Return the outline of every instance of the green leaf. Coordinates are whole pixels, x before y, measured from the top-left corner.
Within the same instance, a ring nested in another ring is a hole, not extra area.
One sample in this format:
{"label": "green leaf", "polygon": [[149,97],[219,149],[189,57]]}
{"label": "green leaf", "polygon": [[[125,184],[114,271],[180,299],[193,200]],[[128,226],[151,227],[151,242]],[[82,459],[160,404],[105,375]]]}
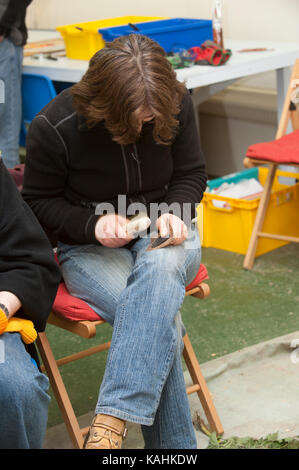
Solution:
{"label": "green leaf", "polygon": [[277,441],[278,439],[278,432],[275,433],[267,435],[264,439],[268,441]]}
{"label": "green leaf", "polygon": [[280,438],[278,436],[278,432],[270,434],[263,438],[256,439],[249,437],[231,437],[227,439],[217,438],[215,431],[210,435],[210,440],[208,446],[209,449],[217,448],[218,449],[299,449],[299,438],[297,435],[296,437]]}
{"label": "green leaf", "polygon": [[216,433],[215,432],[211,432],[213,433],[211,434],[209,444],[214,447],[219,448],[219,444]]}

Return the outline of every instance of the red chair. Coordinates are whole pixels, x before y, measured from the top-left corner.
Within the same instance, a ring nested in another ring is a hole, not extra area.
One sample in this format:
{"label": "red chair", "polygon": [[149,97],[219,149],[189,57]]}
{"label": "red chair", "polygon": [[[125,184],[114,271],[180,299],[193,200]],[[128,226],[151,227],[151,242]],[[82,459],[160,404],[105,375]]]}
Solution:
{"label": "red chair", "polygon": [[[80,429],[80,428],[58,367],[71,362],[91,355],[109,348],[110,342],[102,344],[57,360],[55,358],[47,338],[46,331],[38,334],[37,344],[43,363],[42,367],[48,375],[53,391],[72,442],[75,448],[82,448],[85,436],[89,428]],[[97,327],[105,323],[85,302],[70,295],[64,283],[61,281],[48,323],[71,332],[84,338],[91,338],[95,336]],[[219,435],[223,434],[223,428],[214,405],[212,399],[187,333],[184,338],[184,347],[183,356],[193,383],[187,390],[188,394],[197,392],[199,398],[211,429]],[[186,296],[191,296],[203,299],[210,295],[210,288],[205,282],[208,278],[206,267],[202,264],[195,279],[186,289]]]}
{"label": "red chair", "polygon": [[[248,168],[255,166],[264,165],[268,165],[268,172],[266,181],[257,212],[247,252],[244,260],[243,267],[249,270],[253,267],[258,242],[260,238],[267,238],[275,240],[280,240],[284,242],[292,242],[299,243],[299,237],[292,234],[285,235],[265,232],[263,228],[270,200],[273,183],[278,165],[282,165],[299,166],[299,117],[296,104],[291,99],[294,93],[293,83],[299,79],[299,59],[297,59],[293,69],[283,109],[275,139],[273,142],[260,143],[250,146],[244,160],[244,166]],[[289,121],[292,123],[293,133],[286,134]],[[294,230],[298,221],[294,220]],[[295,101],[298,102],[298,94]],[[295,176],[290,174],[289,176]]]}

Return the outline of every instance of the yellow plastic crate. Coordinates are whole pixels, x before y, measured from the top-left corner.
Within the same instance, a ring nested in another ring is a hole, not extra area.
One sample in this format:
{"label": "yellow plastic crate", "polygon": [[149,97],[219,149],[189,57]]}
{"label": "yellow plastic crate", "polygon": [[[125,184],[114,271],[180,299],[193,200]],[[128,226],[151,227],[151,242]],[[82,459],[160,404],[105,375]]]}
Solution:
{"label": "yellow plastic crate", "polygon": [[[202,245],[205,247],[211,247],[242,254],[246,254],[250,239],[260,199],[258,198],[251,200],[237,199],[219,196],[205,192],[202,202],[203,206],[203,234]],[[297,223],[299,211],[299,182],[290,186],[282,183],[281,176],[291,176],[299,179],[298,174],[277,170],[268,209],[263,228],[263,232],[299,237],[299,224]],[[287,244],[288,242],[264,238],[260,238],[258,243],[256,257]],[[258,177],[261,184],[264,185],[268,169],[262,167],[258,169]],[[213,204],[213,200],[225,201],[230,206],[227,208],[218,208]]]}
{"label": "yellow plastic crate", "polygon": [[105,47],[105,42],[102,36],[98,31],[101,28],[105,28],[125,25],[129,23],[136,24],[143,22],[162,20],[167,18],[161,17],[129,16],[125,16],[121,17],[117,17],[113,18],[67,25],[63,26],[59,26],[56,28],[64,38],[66,50],[66,54],[68,58],[82,60],[88,60],[99,50]]}

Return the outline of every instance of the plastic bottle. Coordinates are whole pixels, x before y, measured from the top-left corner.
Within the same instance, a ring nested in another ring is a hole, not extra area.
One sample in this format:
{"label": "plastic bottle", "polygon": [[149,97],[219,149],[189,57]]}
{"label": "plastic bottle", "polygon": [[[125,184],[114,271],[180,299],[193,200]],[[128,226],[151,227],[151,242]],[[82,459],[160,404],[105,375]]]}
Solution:
{"label": "plastic bottle", "polygon": [[221,47],[224,48],[223,41],[222,18],[222,0],[215,0],[214,5],[212,20],[213,34],[213,42],[217,44]]}

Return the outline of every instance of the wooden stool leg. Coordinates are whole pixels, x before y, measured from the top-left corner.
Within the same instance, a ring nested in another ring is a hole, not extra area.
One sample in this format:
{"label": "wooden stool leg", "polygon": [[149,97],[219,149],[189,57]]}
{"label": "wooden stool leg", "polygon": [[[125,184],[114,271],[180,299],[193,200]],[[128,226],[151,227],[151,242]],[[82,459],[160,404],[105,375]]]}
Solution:
{"label": "wooden stool leg", "polygon": [[215,407],[205,380],[203,376],[197,359],[189,338],[187,333],[184,338],[184,348],[183,355],[188,369],[191,377],[194,384],[198,384],[199,387],[197,392],[211,429],[216,432],[217,435],[221,435],[224,431],[222,425]]}
{"label": "wooden stool leg", "polygon": [[271,191],[277,166],[278,165],[272,164],[269,167],[268,173],[264,189],[258,208],[252,232],[247,252],[244,260],[243,267],[248,270],[252,269],[256,252],[258,240],[258,235],[262,228],[264,221],[271,194]]}
{"label": "wooden stool leg", "polygon": [[72,442],[75,448],[80,449],[83,447],[83,436],[70,401],[68,394],[66,390],[52,351],[45,332],[38,334],[37,343],[38,348],[54,394],[63,417],[66,426]]}

